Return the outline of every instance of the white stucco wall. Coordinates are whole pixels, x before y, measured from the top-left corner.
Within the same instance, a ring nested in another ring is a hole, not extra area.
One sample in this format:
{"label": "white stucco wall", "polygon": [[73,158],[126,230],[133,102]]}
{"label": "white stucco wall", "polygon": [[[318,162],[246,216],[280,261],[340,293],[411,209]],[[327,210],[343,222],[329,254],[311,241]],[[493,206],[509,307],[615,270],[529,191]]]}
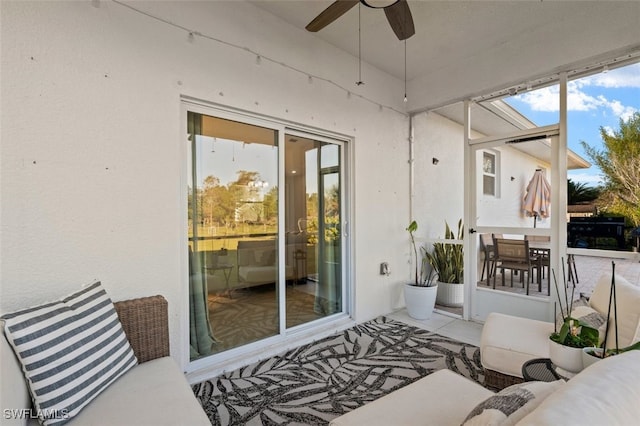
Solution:
{"label": "white stucco wall", "polygon": [[[0,313],[60,297],[94,280],[101,280],[114,300],[162,293],[169,300],[172,354],[182,365],[186,365],[187,314],[184,222],[186,169],[181,135],[180,96],[184,95],[344,135],[353,139],[355,192],[351,230],[355,243],[355,319],[361,321],[388,312],[398,305],[408,252],[405,228],[409,216],[408,117],[346,93],[335,85],[316,79],[310,84],[306,75],[263,59],[258,66],[254,53],[198,37],[190,44],[186,32],[107,1],[95,8],[88,2],[1,2],[1,122]],[[355,87],[357,60],[245,2],[135,2],[134,6],[193,30],[257,51],[293,67],[325,78],[381,104],[402,110],[403,83],[364,65],[365,86]],[[388,277],[378,275],[378,263],[388,261],[394,273]]]}
{"label": "white stucco wall", "polygon": [[[418,236],[423,240],[440,238],[444,237],[445,221],[455,228],[459,219],[463,217],[464,185],[464,136],[462,126],[436,113],[421,113],[413,117],[415,158],[413,215],[419,226]],[[438,158],[438,165],[433,164],[432,158]]]}
{"label": "white stucco wall", "polygon": [[[478,197],[477,201],[478,225],[483,226],[516,227],[533,227],[533,218],[525,215],[522,209],[522,204],[526,189],[537,168],[546,170],[547,178],[550,182],[550,165],[536,158],[506,145],[485,151],[499,154],[499,181],[500,191],[498,196],[483,195],[481,177],[477,181],[477,191]],[[537,218],[536,228],[550,228],[550,218]],[[477,170],[482,171],[482,149],[477,154]]]}
{"label": "white stucco wall", "polygon": [[[444,234],[444,224],[446,220],[454,230],[459,219],[463,217],[464,185],[464,135],[462,126],[434,112],[417,114],[412,118],[415,135],[415,162],[413,215],[419,224],[418,236],[423,240],[442,238]],[[487,151],[497,154],[499,165],[498,178],[500,190],[497,197],[482,195],[482,178],[479,174],[476,180],[478,226],[521,227],[533,227],[533,219],[524,215],[522,211],[522,200],[526,192],[526,188],[536,169],[541,167],[547,170],[547,177],[549,181],[550,165],[541,160],[508,146],[501,146]],[[478,171],[482,170],[482,149],[477,152],[476,167]],[[537,227],[548,228],[550,224],[550,219],[538,219]],[[478,138],[484,136],[472,130],[471,138]],[[433,157],[439,160],[437,166],[432,163]]]}

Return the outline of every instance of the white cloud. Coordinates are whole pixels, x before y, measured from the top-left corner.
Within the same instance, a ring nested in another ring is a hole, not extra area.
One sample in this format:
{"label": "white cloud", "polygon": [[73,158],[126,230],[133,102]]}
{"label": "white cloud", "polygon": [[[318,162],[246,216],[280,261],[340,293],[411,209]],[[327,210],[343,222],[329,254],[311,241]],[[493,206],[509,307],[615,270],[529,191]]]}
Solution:
{"label": "white cloud", "polygon": [[609,126],[603,126],[603,129],[607,135],[612,136],[614,136],[614,132],[615,132],[613,128]]}
{"label": "white cloud", "polygon": [[608,106],[612,111],[615,115],[621,118],[626,121],[626,120],[630,119],[633,114],[638,111],[635,107],[627,106],[622,105],[619,101],[616,100],[608,102]]}
{"label": "white cloud", "polygon": [[588,186],[597,186],[603,184],[602,176],[595,174],[591,174],[587,172],[577,172],[575,173],[569,172],[568,178],[570,178],[573,182],[578,183],[582,183]]}
{"label": "white cloud", "polygon": [[603,96],[594,97],[581,90],[579,84],[572,82],[568,82],[568,90],[567,107],[569,111],[589,111],[598,109],[606,105],[607,101]]}
{"label": "white cloud", "polygon": [[640,88],[640,63],[612,70],[606,73],[602,73],[579,80],[584,86],[595,86],[609,88]]}
{"label": "white cloud", "polygon": [[[619,100],[608,100],[605,96],[601,95],[595,97],[585,92],[582,88],[588,86],[584,80],[568,82],[567,87],[568,94],[567,99],[567,107],[569,111],[592,111],[600,109],[608,109],[616,116],[626,120],[639,110],[631,106],[623,105]],[[546,112],[555,112],[559,111],[559,85],[544,88],[516,96],[517,99],[529,105],[532,110]]]}
{"label": "white cloud", "polygon": [[558,86],[553,86],[544,88],[516,96],[515,98],[529,105],[531,109],[535,111],[554,112],[559,110],[559,91]]}

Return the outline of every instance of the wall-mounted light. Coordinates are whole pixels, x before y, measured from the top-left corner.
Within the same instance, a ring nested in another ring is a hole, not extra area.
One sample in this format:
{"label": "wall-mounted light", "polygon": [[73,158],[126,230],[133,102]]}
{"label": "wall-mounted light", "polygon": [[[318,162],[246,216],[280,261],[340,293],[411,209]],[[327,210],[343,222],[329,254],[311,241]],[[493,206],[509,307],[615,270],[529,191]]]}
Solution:
{"label": "wall-mounted light", "polygon": [[439,159],[435,157],[432,158],[432,163],[433,165],[437,165],[439,163]]}

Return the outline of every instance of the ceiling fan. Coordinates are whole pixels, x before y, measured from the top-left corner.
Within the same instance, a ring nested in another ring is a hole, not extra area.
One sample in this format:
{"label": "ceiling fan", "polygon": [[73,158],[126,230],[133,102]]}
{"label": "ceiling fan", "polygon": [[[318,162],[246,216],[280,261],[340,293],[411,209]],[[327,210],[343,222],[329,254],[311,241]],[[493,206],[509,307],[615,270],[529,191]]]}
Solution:
{"label": "ceiling fan", "polygon": [[316,32],[322,29],[337,19],[359,3],[371,8],[383,9],[390,25],[399,40],[406,40],[415,34],[413,19],[408,5],[406,0],[337,0],[328,7],[307,25],[306,29],[311,32]]}

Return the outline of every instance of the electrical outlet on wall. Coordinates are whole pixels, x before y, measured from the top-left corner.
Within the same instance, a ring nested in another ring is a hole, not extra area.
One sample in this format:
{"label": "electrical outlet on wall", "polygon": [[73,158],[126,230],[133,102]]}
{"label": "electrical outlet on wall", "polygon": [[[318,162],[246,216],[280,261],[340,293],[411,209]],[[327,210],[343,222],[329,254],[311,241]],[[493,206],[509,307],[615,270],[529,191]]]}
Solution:
{"label": "electrical outlet on wall", "polygon": [[382,262],[380,265],[380,275],[390,275],[389,264],[386,262]]}

